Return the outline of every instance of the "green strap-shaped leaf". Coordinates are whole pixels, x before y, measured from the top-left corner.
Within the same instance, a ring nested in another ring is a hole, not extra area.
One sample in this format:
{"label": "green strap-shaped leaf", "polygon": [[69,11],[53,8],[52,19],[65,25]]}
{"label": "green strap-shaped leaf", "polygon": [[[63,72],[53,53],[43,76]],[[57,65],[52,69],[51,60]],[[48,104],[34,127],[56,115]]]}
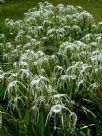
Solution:
{"label": "green strap-shaped leaf", "polygon": [[45,129],[44,122],[44,113],[41,111],[39,115],[39,130],[40,136],[44,136],[44,127]]}
{"label": "green strap-shaped leaf", "polygon": [[0,110],[0,130],[2,126],[2,114]]}

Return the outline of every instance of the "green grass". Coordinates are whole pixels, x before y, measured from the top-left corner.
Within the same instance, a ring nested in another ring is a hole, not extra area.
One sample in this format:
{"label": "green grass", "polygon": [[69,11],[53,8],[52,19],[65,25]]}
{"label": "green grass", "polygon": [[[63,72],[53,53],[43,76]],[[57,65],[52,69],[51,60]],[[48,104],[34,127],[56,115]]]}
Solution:
{"label": "green grass", "polygon": [[[36,6],[41,0],[23,0],[24,1],[18,0],[6,0],[6,2],[3,6],[1,3],[0,8],[0,22],[4,21],[6,18],[21,19],[23,17],[23,13],[27,11],[29,9]],[[102,9],[102,0],[48,0],[48,2],[52,2],[51,3],[56,5],[56,4],[60,3],[72,5],[77,5],[81,6],[92,14],[95,18],[97,22],[102,21],[102,15],[101,17]],[[42,0],[43,1],[45,0]]]}

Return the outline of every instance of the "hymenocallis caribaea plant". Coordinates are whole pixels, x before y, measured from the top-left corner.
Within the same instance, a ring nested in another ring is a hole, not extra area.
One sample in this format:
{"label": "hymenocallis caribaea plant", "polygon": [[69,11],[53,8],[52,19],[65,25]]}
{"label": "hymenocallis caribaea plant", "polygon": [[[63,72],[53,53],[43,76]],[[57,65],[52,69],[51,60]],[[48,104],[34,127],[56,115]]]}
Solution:
{"label": "hymenocallis caribaea plant", "polygon": [[[55,135],[62,136],[60,135],[69,136],[84,136],[92,136],[93,134],[98,135],[102,135],[102,120],[101,116],[102,108],[102,97],[101,93],[102,87],[102,23],[100,22],[96,24],[92,15],[79,6],[72,6],[60,4],[55,6],[47,2],[39,3],[39,5],[35,8],[31,9],[26,13],[24,15],[24,19],[15,21],[11,19],[6,19],[5,22],[6,27],[8,27],[9,31],[9,38],[7,39],[6,35],[0,33],[0,54],[2,57],[2,68],[0,68],[0,131],[1,135],[9,135],[14,136],[16,132],[16,134],[20,136],[31,136],[33,135],[38,136]],[[4,63],[10,64],[10,69],[5,70],[3,66]]]}

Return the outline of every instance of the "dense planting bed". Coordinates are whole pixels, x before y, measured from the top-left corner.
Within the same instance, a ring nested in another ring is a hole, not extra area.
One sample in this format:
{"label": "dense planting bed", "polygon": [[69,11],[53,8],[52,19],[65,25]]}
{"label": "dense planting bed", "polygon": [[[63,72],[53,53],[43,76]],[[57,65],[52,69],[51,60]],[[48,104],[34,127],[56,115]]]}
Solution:
{"label": "dense planting bed", "polygon": [[73,6],[69,5],[65,6],[62,4],[55,6],[47,2],[43,3],[39,3],[37,7],[30,10],[24,14],[24,19],[22,20],[13,21],[12,19],[5,19],[5,27],[7,31],[7,35],[3,34],[4,33],[0,34],[0,53],[1,57],[0,78],[0,135],[5,136],[14,136],[16,133],[16,136],[51,136],[55,135],[60,136],[93,136],[91,135],[102,136],[102,93],[101,95],[102,87],[102,21],[96,24],[92,15],[79,6]]}

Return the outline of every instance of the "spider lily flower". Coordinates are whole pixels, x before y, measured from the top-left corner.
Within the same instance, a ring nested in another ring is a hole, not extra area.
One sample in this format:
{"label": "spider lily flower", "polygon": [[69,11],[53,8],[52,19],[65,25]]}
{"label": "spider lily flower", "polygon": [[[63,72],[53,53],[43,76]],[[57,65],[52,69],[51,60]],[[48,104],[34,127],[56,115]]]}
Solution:
{"label": "spider lily flower", "polygon": [[70,122],[69,121],[70,125],[73,125],[68,127],[70,128],[68,129],[72,129],[72,131],[74,131],[77,121],[77,117],[75,113],[72,112],[67,108],[63,105],[59,104],[55,104],[57,105],[53,105],[51,108],[49,113],[48,114],[45,125],[46,126],[49,119],[52,117],[55,119],[53,119],[54,121],[54,130],[59,129],[60,129],[60,128],[57,123],[57,117],[59,116],[61,120],[61,124],[64,129],[64,122],[65,124],[63,114],[64,111],[62,110],[64,110],[68,111],[69,115],[69,119],[71,119],[72,114],[73,116],[73,118],[74,124],[70,124],[72,123]]}
{"label": "spider lily flower", "polygon": [[54,68],[54,74],[57,78],[61,76],[61,75],[65,73],[65,70],[60,66],[56,65]]}
{"label": "spider lily flower", "polygon": [[99,22],[97,26],[98,28],[98,30],[101,34],[102,30],[102,22]]}
{"label": "spider lily flower", "polygon": [[34,97],[41,95],[42,94],[43,96],[46,92],[47,94],[47,90],[49,86],[49,82],[47,78],[43,76],[35,76],[34,80],[33,78],[30,84],[30,90],[33,96],[36,96]]}

